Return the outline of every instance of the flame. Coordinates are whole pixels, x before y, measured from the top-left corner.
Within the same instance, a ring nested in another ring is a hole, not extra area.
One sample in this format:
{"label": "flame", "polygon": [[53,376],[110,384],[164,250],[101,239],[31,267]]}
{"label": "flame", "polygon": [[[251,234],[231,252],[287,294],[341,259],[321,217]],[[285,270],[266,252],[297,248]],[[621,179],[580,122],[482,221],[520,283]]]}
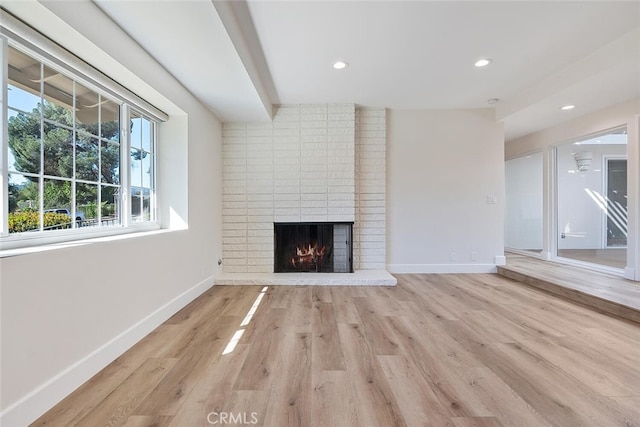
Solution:
{"label": "flame", "polygon": [[296,247],[296,256],[291,258],[291,265],[295,267],[299,265],[306,264],[314,264],[320,259],[324,256],[326,249],[325,245],[319,248],[317,244],[313,245],[309,244],[302,247]]}

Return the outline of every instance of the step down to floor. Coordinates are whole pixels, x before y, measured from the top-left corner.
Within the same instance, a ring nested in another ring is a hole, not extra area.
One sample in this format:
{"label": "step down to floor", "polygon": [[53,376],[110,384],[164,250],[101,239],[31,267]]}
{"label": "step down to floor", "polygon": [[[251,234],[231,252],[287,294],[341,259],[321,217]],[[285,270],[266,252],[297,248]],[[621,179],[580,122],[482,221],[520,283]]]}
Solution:
{"label": "step down to floor", "polygon": [[[579,303],[609,314],[614,315],[633,322],[640,323],[640,307],[634,291],[630,297],[628,302],[618,297],[614,298],[608,298],[591,293],[586,289],[580,289],[580,283],[574,277],[570,280],[549,278],[528,269],[521,269],[516,266],[509,266],[508,263],[504,266],[499,266],[497,270],[498,274],[522,283],[528,286],[542,290],[573,302]],[[636,287],[640,292],[640,283]],[[631,285],[633,290],[635,285]],[[573,267],[565,267],[570,269]],[[592,274],[588,272],[585,274]]]}

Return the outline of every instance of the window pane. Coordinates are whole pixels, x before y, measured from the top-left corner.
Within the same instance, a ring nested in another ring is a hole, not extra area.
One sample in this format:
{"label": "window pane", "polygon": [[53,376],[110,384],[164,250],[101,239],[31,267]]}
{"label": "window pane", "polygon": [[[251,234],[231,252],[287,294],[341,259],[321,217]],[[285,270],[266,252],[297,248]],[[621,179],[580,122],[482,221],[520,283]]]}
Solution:
{"label": "window pane", "polygon": [[130,177],[132,187],[137,187],[141,186],[142,182],[142,157],[141,159],[143,153],[139,150],[135,149],[131,149],[130,156],[131,160]]}
{"label": "window pane", "polygon": [[80,183],[76,183],[76,227],[96,226],[98,217],[98,185]]}
{"label": "window pane", "polygon": [[120,142],[120,119],[119,121],[120,108],[118,104],[112,101],[105,101],[104,96],[100,105],[101,113],[101,138],[116,142]]}
{"label": "window pane", "polygon": [[44,198],[43,207],[45,210],[56,209],[66,209],[71,210],[71,182],[67,181],[51,179],[44,179]]}
{"label": "window pane", "polygon": [[143,129],[142,125],[143,119],[141,116],[134,112],[131,112],[131,147],[138,148],[142,148],[142,139]]}
{"label": "window pane", "polygon": [[142,155],[143,156],[142,161],[142,186],[146,188],[151,188],[152,160],[152,154],[145,152],[143,152]]}
{"label": "window pane", "polygon": [[[9,148],[8,165],[9,169],[14,171],[38,174],[40,171],[40,161],[41,157],[40,142],[40,137],[41,133],[39,117],[22,113],[17,113],[8,119],[8,144]],[[10,115],[13,111],[9,110]]]}
{"label": "window pane", "polygon": [[142,149],[147,151],[151,151],[151,147],[152,137],[153,136],[152,131],[153,128],[151,123],[149,120],[142,118],[141,121],[142,130],[141,133],[141,143]]}
{"label": "window pane", "polygon": [[131,187],[131,220],[134,222],[138,222],[142,220],[142,197],[143,189],[136,187]]}
{"label": "window pane", "polygon": [[9,174],[9,181],[8,185],[9,195],[9,212],[8,216],[9,226],[9,232],[13,233],[40,229],[39,228],[40,221],[39,216],[39,191],[37,178],[24,176],[19,174]]}
{"label": "window pane", "polygon": [[76,178],[79,179],[93,181],[98,181],[99,177],[98,168],[99,157],[98,146],[98,140],[85,134],[79,134],[76,144]]}
{"label": "window pane", "polygon": [[99,95],[91,90],[77,83],[75,84],[76,103],[76,122],[77,128],[94,136],[98,136],[100,104],[101,100]]}
{"label": "window pane", "polygon": [[30,113],[34,112],[38,112],[38,107],[41,100],[40,96],[41,66],[40,62],[9,46],[8,53],[8,106],[21,111]]}
{"label": "window pane", "polygon": [[101,226],[120,225],[119,193],[118,187],[108,186],[102,186],[101,197],[101,211]]}
{"label": "window pane", "polygon": [[43,112],[44,118],[59,124],[69,126],[73,126],[73,92],[74,84],[73,80],[48,67],[44,67],[44,105]]}
{"label": "window pane", "polygon": [[40,100],[39,92],[33,91],[34,92],[27,91],[15,85],[9,84],[8,87],[8,106],[18,111],[39,115],[39,108]]}
{"label": "window pane", "polygon": [[120,181],[120,145],[115,143],[107,142],[102,142],[101,153],[101,181],[104,183],[118,184]]}
{"label": "window pane", "polygon": [[72,178],[73,174],[73,130],[44,122],[44,175]]}
{"label": "window pane", "polygon": [[70,216],[71,212],[71,182],[52,179],[44,179],[44,189],[43,193],[44,202],[43,206],[44,210],[44,218],[43,231],[54,230],[72,227],[73,221]]}
{"label": "window pane", "polygon": [[143,220],[146,221],[150,221],[151,219],[151,203],[150,190],[146,188],[142,190],[142,200]]}

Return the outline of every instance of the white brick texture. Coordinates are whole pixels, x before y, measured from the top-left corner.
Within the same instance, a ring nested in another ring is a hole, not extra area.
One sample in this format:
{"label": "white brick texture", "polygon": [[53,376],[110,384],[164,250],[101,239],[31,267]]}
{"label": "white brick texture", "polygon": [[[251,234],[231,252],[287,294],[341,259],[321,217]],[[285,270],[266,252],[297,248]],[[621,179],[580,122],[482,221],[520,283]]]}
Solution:
{"label": "white brick texture", "polygon": [[356,163],[355,181],[356,185],[356,220],[354,226],[354,269],[384,269],[386,261],[385,243],[386,229],[386,110],[382,108],[365,108],[357,107],[355,113],[356,127],[355,131]]}
{"label": "white brick texture", "polygon": [[319,104],[315,105],[288,105],[279,107],[271,123],[224,123],[223,128],[223,266],[225,272],[273,272],[273,222],[354,222],[354,269],[372,268],[385,269],[385,243],[386,157],[386,114],[384,109],[361,108],[351,104]]}

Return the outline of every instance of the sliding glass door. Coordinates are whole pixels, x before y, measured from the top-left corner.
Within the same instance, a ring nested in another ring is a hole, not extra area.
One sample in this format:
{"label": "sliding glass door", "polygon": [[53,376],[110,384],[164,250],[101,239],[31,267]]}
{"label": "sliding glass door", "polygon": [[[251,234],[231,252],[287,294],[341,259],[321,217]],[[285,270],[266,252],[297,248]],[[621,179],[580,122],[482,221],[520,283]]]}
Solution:
{"label": "sliding glass door", "polygon": [[507,160],[505,166],[505,186],[506,198],[505,227],[505,245],[507,249],[532,253],[538,255],[543,251],[543,153],[539,152],[525,156]]}
{"label": "sliding glass door", "polygon": [[626,266],[627,225],[627,140],[626,129],[619,129],[574,142],[556,146],[556,205],[557,257],[581,263],[586,263],[620,269]]}

